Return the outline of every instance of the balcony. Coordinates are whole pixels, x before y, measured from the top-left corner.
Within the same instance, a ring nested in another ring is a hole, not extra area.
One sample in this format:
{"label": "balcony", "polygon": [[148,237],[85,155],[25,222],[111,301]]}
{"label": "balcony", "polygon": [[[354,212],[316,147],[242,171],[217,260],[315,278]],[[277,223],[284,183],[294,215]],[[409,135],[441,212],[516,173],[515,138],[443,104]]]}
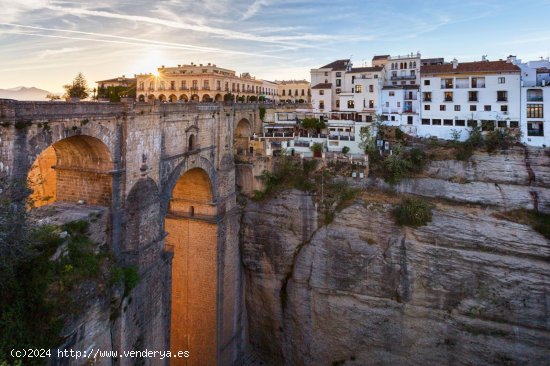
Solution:
{"label": "balcony", "polygon": [[529,96],[528,94],[527,98],[527,102],[541,102],[543,101],[543,97],[541,96]]}
{"label": "balcony", "polygon": [[412,94],[408,95],[406,93],[404,100],[417,100],[417,98],[416,94]]}
{"label": "balcony", "polygon": [[444,100],[444,102],[453,102],[453,97],[445,97]]}
{"label": "balcony", "polygon": [[544,136],[544,134],[543,130],[539,129],[528,129],[528,136]]}
{"label": "balcony", "polygon": [[508,100],[508,98],[506,97],[498,97],[497,100],[497,102],[507,102]]}
{"label": "balcony", "polygon": [[392,76],[391,78],[392,82],[394,80],[416,80],[416,75],[402,75],[400,76]]}
{"label": "balcony", "polygon": [[423,102],[432,102],[432,98],[425,98],[424,97]]}
{"label": "balcony", "polygon": [[182,86],[182,88],[181,86],[179,90],[186,91],[184,90],[189,90],[189,88],[185,86]]}

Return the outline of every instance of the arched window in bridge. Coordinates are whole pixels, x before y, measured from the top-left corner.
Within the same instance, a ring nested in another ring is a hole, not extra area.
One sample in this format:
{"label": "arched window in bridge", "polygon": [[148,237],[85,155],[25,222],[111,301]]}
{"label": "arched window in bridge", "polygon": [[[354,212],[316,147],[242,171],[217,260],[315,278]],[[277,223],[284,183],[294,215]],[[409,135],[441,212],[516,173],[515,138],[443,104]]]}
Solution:
{"label": "arched window in bridge", "polygon": [[188,147],[188,151],[190,151],[194,150],[195,146],[195,138],[194,134],[192,134],[189,136]]}

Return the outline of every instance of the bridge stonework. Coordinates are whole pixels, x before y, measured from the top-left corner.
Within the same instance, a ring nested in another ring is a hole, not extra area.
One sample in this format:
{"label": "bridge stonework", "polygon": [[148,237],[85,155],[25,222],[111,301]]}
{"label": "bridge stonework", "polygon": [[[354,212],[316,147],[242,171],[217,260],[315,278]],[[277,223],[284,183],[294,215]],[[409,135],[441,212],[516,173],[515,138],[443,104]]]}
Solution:
{"label": "bridge stonework", "polygon": [[[168,222],[214,231],[202,234],[198,228],[194,235],[203,239],[214,232],[212,253],[203,253],[200,246],[195,248],[197,256],[185,260],[195,261],[192,267],[187,267],[186,282],[208,283],[215,292],[204,306],[212,308],[212,328],[197,335],[187,329],[175,329],[191,352],[191,358],[183,363],[172,362],[172,364],[205,365],[231,365],[238,359],[244,346],[243,283],[239,253],[239,215],[236,203],[235,166],[233,156],[234,134],[238,123],[246,119],[253,133],[262,131],[257,105],[224,106],[220,104],[183,104],[107,103],[22,102],[0,99],[0,174],[26,180],[32,170],[39,169],[38,175],[58,177],[53,185],[57,187],[56,199],[75,203],[80,200],[108,207],[110,212],[110,244],[119,262],[124,265],[135,265],[139,269],[140,281],[125,304],[126,310],[111,325],[112,348],[119,351],[137,349],[170,350],[171,311],[180,316],[173,307],[173,281],[172,265],[182,248],[173,248],[170,244],[178,241],[184,226],[171,231],[167,229]],[[184,175],[197,169],[205,173],[209,192],[208,202],[196,202],[193,197],[174,197]],[[193,289],[200,292],[200,288],[186,285],[187,297],[199,299],[209,296],[202,293],[188,293]],[[189,300],[186,318],[201,302]],[[201,360],[202,355],[193,353],[193,348],[214,352]],[[145,364],[167,364],[168,360],[146,359]],[[92,202],[101,186],[103,198]],[[51,146],[56,153],[51,164],[53,152],[41,154]],[[119,365],[132,364],[131,360],[119,359]],[[187,319],[185,324],[196,324],[197,319]],[[194,255],[190,250],[187,257]],[[105,192],[111,195],[105,199]]]}

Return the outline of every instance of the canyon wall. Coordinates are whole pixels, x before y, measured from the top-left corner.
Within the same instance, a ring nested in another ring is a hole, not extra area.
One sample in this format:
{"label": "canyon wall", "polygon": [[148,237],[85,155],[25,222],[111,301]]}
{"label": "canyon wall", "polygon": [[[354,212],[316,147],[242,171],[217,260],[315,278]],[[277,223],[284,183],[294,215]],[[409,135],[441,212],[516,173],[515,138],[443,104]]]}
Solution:
{"label": "canyon wall", "polygon": [[[286,191],[263,203],[249,202],[243,212],[241,245],[245,275],[250,348],[268,365],[372,365],[390,364],[407,365],[542,365],[550,360],[550,242],[530,226],[502,219],[497,213],[515,208],[548,210],[549,160],[543,149],[525,151],[519,149],[491,155],[478,153],[468,162],[436,161],[428,165],[421,177],[406,180],[392,188],[376,178],[359,184],[364,191],[352,204],[337,214],[333,223],[319,226],[313,197],[298,191]],[[433,219],[428,225],[418,228],[396,226],[392,214],[403,193],[434,197]],[[389,193],[380,191],[380,187],[390,189]]]}

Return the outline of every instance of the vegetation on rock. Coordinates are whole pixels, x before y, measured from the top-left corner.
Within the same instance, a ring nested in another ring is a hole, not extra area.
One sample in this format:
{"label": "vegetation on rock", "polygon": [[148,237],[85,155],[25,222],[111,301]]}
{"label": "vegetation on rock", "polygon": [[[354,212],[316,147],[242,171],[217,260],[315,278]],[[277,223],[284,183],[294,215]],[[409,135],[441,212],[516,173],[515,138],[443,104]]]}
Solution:
{"label": "vegetation on rock", "polygon": [[418,227],[426,225],[432,220],[432,205],[426,201],[419,198],[411,197],[407,197],[402,200],[400,205],[394,210],[394,214],[397,225],[406,226]]}

